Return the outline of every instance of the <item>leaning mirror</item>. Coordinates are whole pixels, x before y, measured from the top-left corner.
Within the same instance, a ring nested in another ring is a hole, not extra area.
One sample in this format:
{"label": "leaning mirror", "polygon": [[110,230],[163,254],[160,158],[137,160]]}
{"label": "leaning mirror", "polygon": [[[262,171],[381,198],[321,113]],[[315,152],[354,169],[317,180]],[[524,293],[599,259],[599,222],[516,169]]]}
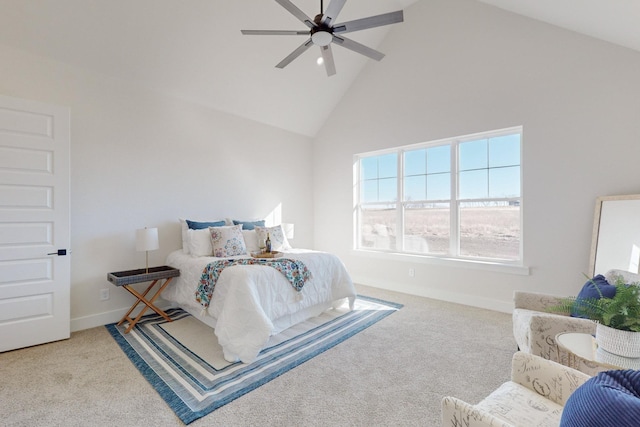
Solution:
{"label": "leaning mirror", "polygon": [[612,196],[598,197],[596,201],[590,261],[590,269],[591,275],[604,274],[609,270],[616,269],[627,271],[638,274],[640,259],[640,195],[625,195],[621,196]]}

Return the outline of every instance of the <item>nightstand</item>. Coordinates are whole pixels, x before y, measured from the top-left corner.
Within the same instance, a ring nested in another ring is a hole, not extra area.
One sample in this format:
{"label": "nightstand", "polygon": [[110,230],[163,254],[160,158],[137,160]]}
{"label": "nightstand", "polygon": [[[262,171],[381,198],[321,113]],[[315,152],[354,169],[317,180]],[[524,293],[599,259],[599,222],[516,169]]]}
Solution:
{"label": "nightstand", "polygon": [[[154,304],[155,301],[173,278],[180,275],[180,271],[175,268],[167,266],[160,266],[147,269],[140,269],[109,273],[107,280],[116,286],[121,286],[138,299],[136,301],[122,319],[118,322],[118,326],[128,320],[129,325],[125,331],[125,334],[129,332],[141,318],[147,309],[150,308],[165,319],[170,322],[171,320],[168,315]],[[140,293],[130,285],[137,283],[149,282],[151,282],[144,292]],[[133,320],[130,316],[131,314],[140,303],[144,304],[141,310]],[[161,283],[159,289],[148,299],[147,295],[157,283]]]}

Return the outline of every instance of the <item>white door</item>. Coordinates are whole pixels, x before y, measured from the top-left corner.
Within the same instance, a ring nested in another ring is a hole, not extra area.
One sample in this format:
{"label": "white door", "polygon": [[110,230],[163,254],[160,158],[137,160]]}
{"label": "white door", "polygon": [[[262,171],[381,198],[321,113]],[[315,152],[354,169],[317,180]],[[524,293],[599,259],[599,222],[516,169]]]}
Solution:
{"label": "white door", "polygon": [[69,246],[70,242],[69,219],[69,109],[26,100],[0,96],[0,352],[67,338],[70,336],[70,265]]}

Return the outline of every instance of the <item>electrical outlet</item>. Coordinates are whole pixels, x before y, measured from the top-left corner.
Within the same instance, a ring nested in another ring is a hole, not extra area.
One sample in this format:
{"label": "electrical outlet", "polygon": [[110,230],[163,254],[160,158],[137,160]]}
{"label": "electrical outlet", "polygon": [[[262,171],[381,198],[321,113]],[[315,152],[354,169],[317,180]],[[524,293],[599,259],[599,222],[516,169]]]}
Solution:
{"label": "electrical outlet", "polygon": [[100,290],[100,300],[103,301],[108,300],[110,297],[108,288],[106,288]]}
{"label": "electrical outlet", "polygon": [[413,268],[409,268],[408,273],[409,277],[415,277],[415,270]]}

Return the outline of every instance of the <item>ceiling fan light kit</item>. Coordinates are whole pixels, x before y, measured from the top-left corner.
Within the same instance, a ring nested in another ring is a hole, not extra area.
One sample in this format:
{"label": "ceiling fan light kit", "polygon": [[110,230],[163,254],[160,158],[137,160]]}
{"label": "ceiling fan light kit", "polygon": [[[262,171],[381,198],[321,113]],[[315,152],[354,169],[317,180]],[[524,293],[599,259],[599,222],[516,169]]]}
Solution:
{"label": "ceiling fan light kit", "polygon": [[322,30],[316,30],[318,31],[312,33],[311,36],[312,43],[318,46],[325,46],[329,45],[332,41],[333,40],[333,36],[330,32]]}
{"label": "ceiling fan light kit", "polygon": [[342,36],[342,34],[396,23],[403,22],[403,10],[363,18],[332,25],[347,0],[332,0],[324,13],[322,0],[320,6],[321,11],[313,20],[302,11],[289,0],[274,0],[307,26],[310,30],[240,30],[245,35],[306,35],[310,38],[275,66],[282,69],[298,57],[313,45],[319,46],[328,77],[336,73],[331,44],[333,43],[378,61],[384,57],[383,53]]}

